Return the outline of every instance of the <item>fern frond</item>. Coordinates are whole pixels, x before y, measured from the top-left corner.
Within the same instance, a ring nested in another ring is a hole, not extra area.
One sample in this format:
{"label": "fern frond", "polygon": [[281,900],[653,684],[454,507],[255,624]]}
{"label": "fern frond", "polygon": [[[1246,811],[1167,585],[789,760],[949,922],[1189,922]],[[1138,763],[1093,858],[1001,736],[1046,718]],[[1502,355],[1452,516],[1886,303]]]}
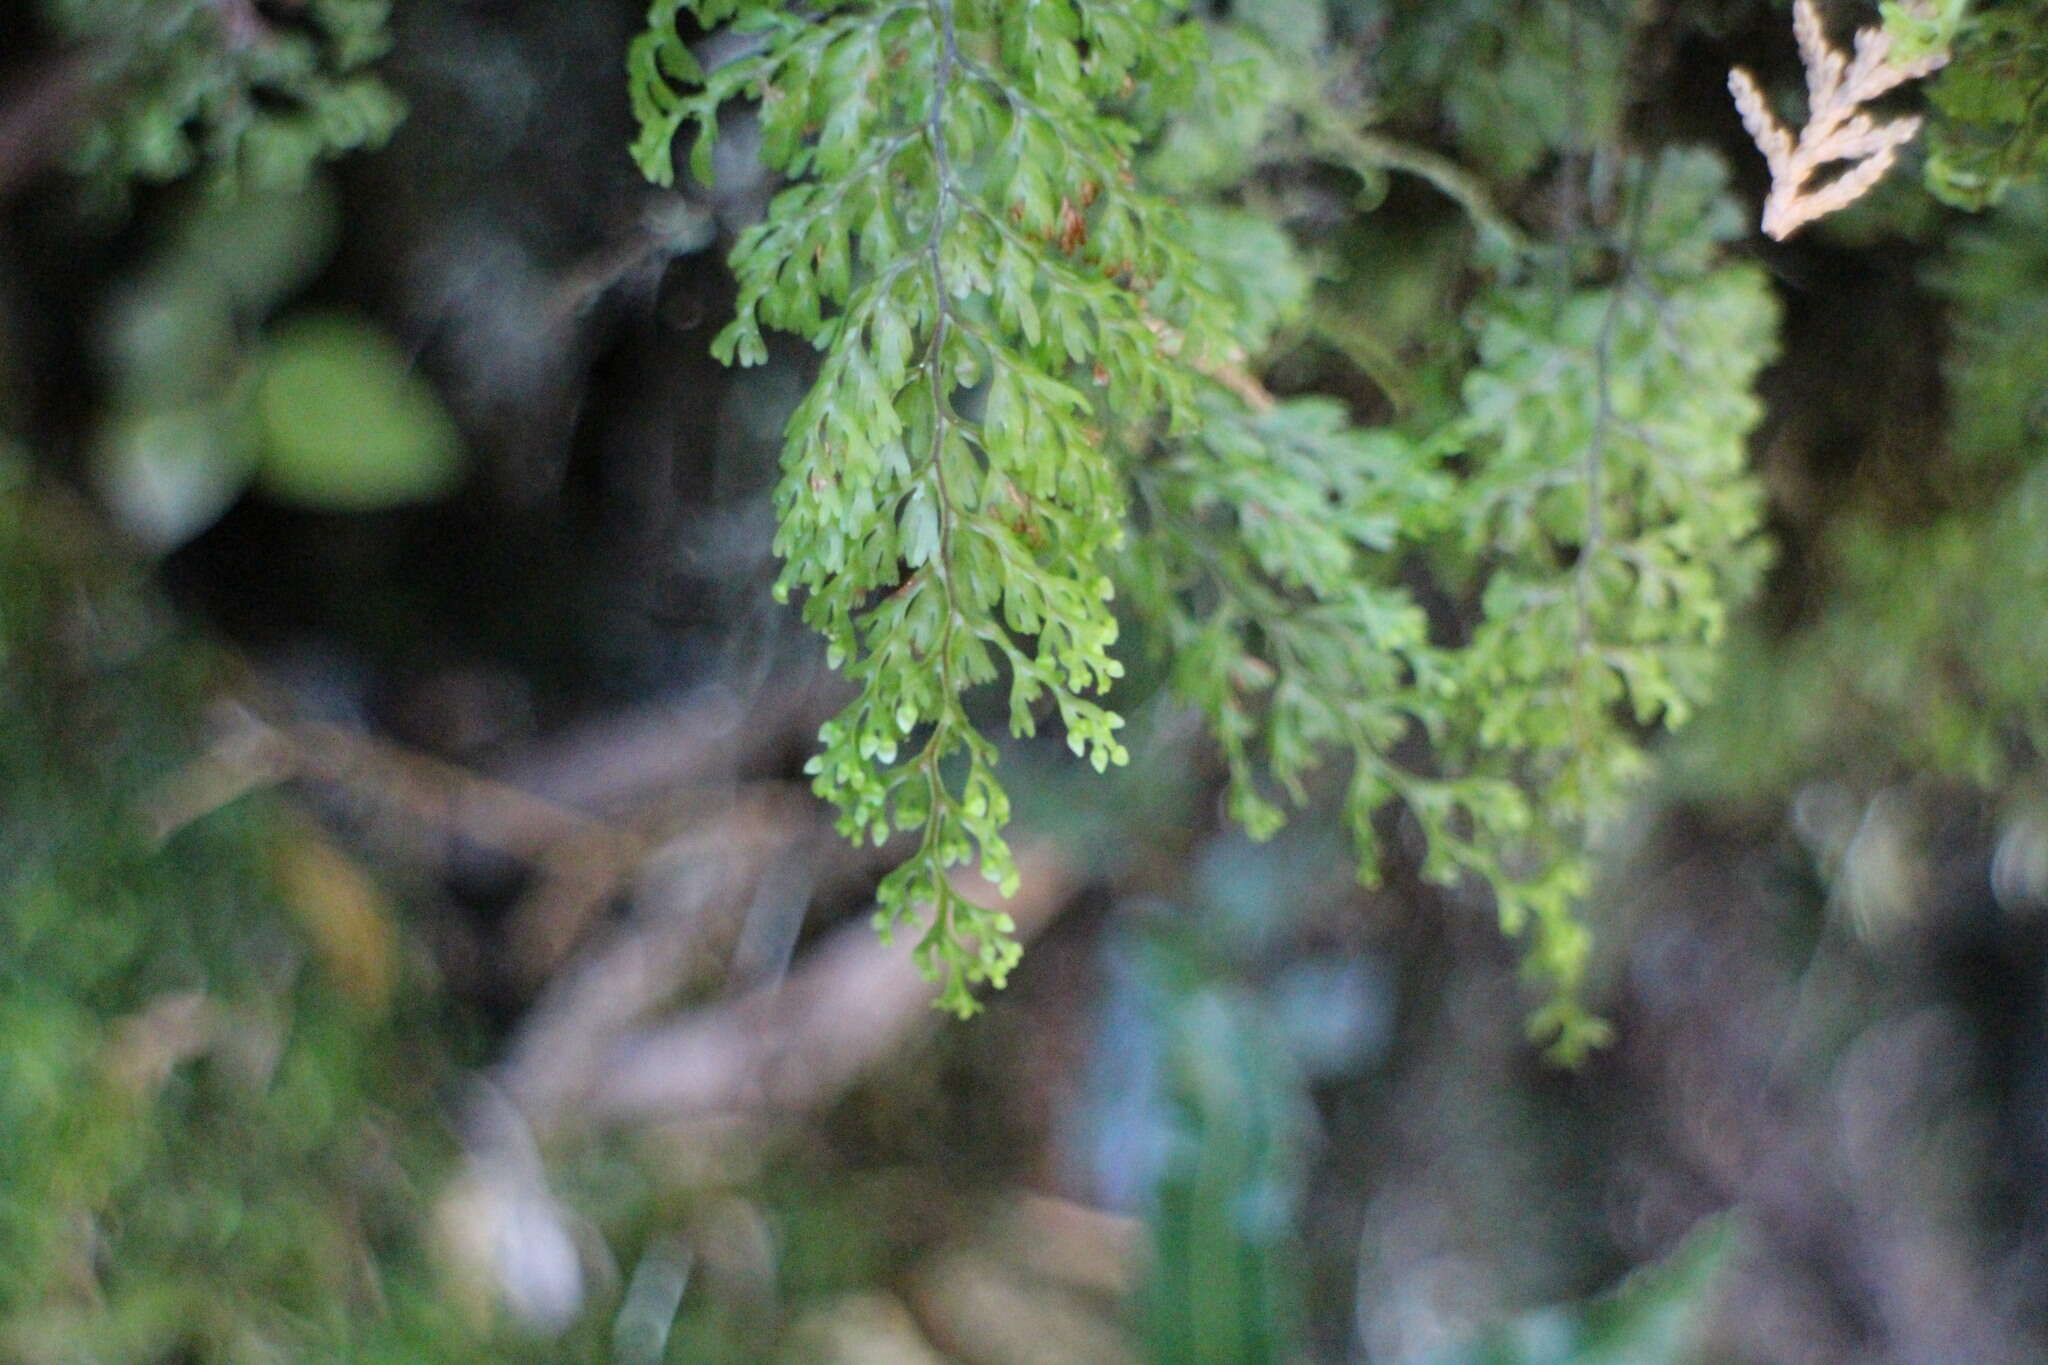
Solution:
{"label": "fern frond", "polygon": [[[1006,686],[1014,734],[1057,714],[1072,749],[1100,769],[1125,758],[1102,694],[1119,675],[1110,577],[1164,648],[1173,689],[1209,719],[1229,769],[1231,811],[1257,836],[1312,799],[1324,764],[1348,762],[1344,804],[1366,883],[1379,877],[1384,813],[1403,808],[1423,837],[1425,876],[1491,887],[1508,931],[1529,933],[1528,969],[1550,992],[1534,1027],[1570,1058],[1602,1036],[1578,998],[1589,941],[1575,908],[1589,878],[1585,842],[1645,764],[1634,727],[1678,723],[1698,701],[1727,611],[1759,573],[1758,493],[1741,466],[1774,316],[1760,275],[1717,263],[1738,219],[1710,155],[1671,157],[1618,280],[1570,290],[1506,281],[1485,294],[1464,411],[1427,438],[1355,428],[1334,400],[1274,397],[1254,360],[1305,310],[1313,275],[1287,234],[1255,213],[1212,207],[1181,214],[1141,189],[1130,160],[1150,119],[1186,91],[1201,35],[1168,0],[1011,5],[992,0],[833,3],[801,15],[747,0],[658,0],[631,61],[643,170],[666,179],[673,141],[695,129],[698,174],[726,107],[754,100],[764,160],[790,182],[734,248],[738,314],[713,345],[726,361],[765,360],[767,330],[795,332],[822,351],[815,383],[788,422],[778,503],[779,593],[796,596],[858,694],[824,729],[810,772],[851,838],[916,834],[916,848],[880,887],[879,927],[921,926],[918,960],[961,1013],[1016,960],[1008,917],[960,899],[945,870],[972,861],[999,887],[1015,883],[995,748],[968,710],[975,688]],[[1432,622],[1408,586],[1432,562],[1468,590],[1481,618],[1468,640]],[[682,12],[756,34],[751,51],[704,72],[674,26]],[[1349,162],[1396,165],[1388,144],[1346,145]],[[1476,190],[1433,163],[1423,169],[1489,215]]]}
{"label": "fern frond", "polygon": [[[1006,679],[1011,729],[1025,735],[1056,714],[1072,749],[1099,769],[1125,760],[1117,716],[1098,699],[1118,675],[1108,562],[1125,522],[1120,446],[1193,417],[1198,368],[1229,361],[1221,312],[1198,287],[1171,208],[1136,189],[1130,160],[1146,110],[1190,71],[1202,36],[1167,0],[1016,6],[997,0],[928,0],[830,5],[803,15],[770,4],[659,0],[631,60],[643,169],[664,179],[670,140],[694,124],[700,176],[722,107],[743,96],[758,101],[763,159],[790,181],[732,252],[740,293],[737,316],[714,345],[723,360],[765,360],[764,328],[801,334],[823,352],[817,379],[787,425],[776,548],[787,564],[777,592],[795,595],[859,694],[824,730],[809,771],[852,838],[915,832],[916,848],[880,887],[878,923],[885,932],[925,915],[917,956],[951,1009],[971,1011],[974,983],[1001,983],[1018,954],[1007,915],[960,899],[945,869],[970,860],[1007,893],[1018,875],[1003,835],[1009,804],[994,774],[996,750],[968,714],[968,692]],[[699,78],[673,27],[683,7],[707,24],[729,19],[761,38],[754,52]]]}
{"label": "fern frond", "polygon": [[1512,777],[1529,791],[1538,817],[1524,841],[1524,864],[1547,870],[1529,890],[1497,881],[1505,928],[1534,930],[1529,966],[1569,1000],[1584,966],[1585,932],[1570,916],[1570,886],[1585,881],[1585,842],[1609,820],[1646,766],[1637,730],[1681,725],[1707,695],[1730,610],[1754,589],[1765,563],[1761,489],[1746,468],[1746,436],[1762,415],[1752,384],[1775,348],[1776,309],[1766,280],[1754,266],[1717,264],[1714,248],[1739,222],[1714,157],[1670,153],[1656,168],[1616,280],[1558,296],[1550,285],[1500,284],[1478,303],[1478,362],[1464,384],[1463,442],[1473,469],[1459,506],[1468,555],[1486,566],[1480,621],[1458,659],[1466,713],[1449,731],[1459,764]]}

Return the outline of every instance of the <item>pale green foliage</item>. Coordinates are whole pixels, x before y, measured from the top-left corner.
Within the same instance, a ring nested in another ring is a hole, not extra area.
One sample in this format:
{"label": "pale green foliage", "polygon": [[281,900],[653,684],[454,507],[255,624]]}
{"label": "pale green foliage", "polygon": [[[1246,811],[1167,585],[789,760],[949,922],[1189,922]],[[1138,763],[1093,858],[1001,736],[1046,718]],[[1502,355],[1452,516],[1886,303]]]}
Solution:
{"label": "pale green foliage", "polygon": [[947,869],[970,861],[1007,893],[1017,876],[1003,833],[1009,802],[992,774],[997,751],[970,718],[962,694],[1006,676],[1012,730],[1030,734],[1043,707],[1057,711],[1072,749],[1099,768],[1125,760],[1116,717],[1093,699],[1119,674],[1107,557],[1122,534],[1125,488],[1115,453],[1161,414],[1191,419],[1196,379],[1171,353],[1212,347],[1221,311],[1187,284],[1195,274],[1168,207],[1133,187],[1130,159],[1141,119],[1193,65],[1202,35],[1167,3],[1014,6],[994,0],[832,6],[810,18],[773,4],[693,3],[695,17],[760,35],[755,51],[702,77],[673,29],[680,2],[661,0],[632,54],[633,94],[645,134],[635,151],[650,177],[668,180],[671,137],[694,122],[701,175],[722,105],[743,94],[758,100],[762,159],[792,181],[734,250],[740,312],[714,347],[723,359],[764,360],[763,325],[801,333],[824,353],[817,381],[788,424],[776,547],[787,563],[778,591],[795,592],[860,695],[826,727],[811,771],[851,836],[921,831],[917,851],[882,883],[878,921],[886,929],[929,907],[918,961],[943,984],[943,1003],[966,1012],[972,982],[1001,982],[1017,955],[1009,918],[960,897]]}
{"label": "pale green foliage", "polygon": [[203,532],[254,482],[274,499],[327,510],[371,510],[442,496],[461,476],[461,453],[452,420],[393,339],[369,323],[344,315],[297,317],[272,325],[280,305],[322,269],[331,257],[338,210],[318,177],[299,192],[200,197],[184,201],[161,241],[114,297],[97,328],[107,404],[88,451],[92,478],[107,507],[126,531],[154,549],[169,550]]}
{"label": "pale green foliage", "polygon": [[[1119,674],[1110,582],[1165,654],[1169,685],[1210,720],[1229,769],[1231,811],[1259,836],[1320,795],[1321,768],[1345,760],[1344,807],[1368,884],[1381,874],[1383,821],[1402,810],[1421,834],[1425,876],[1492,887],[1509,931],[1533,929],[1529,966],[1551,995],[1534,1028],[1569,1058],[1601,1036],[1577,999],[1587,940],[1572,911],[1586,880],[1583,844],[1642,765],[1635,727],[1678,723],[1699,698],[1728,607],[1756,578],[1758,496],[1742,471],[1743,439],[1759,415],[1749,384],[1770,350],[1774,313],[1759,272],[1716,265],[1719,241],[1740,227],[1711,156],[1675,156],[1638,178],[1626,237],[1561,274],[1504,280],[1482,293],[1472,320],[1479,344],[1462,411],[1421,412],[1409,430],[1359,430],[1335,399],[1264,397],[1243,365],[1304,319],[1314,279],[1308,261],[1268,216],[1220,202],[1178,212],[1146,193],[1129,160],[1143,129],[1188,97],[1160,144],[1188,155],[1168,172],[1185,194],[1225,184],[1282,139],[1358,172],[1413,170],[1446,189],[1516,253],[1527,249],[1454,165],[1350,132],[1310,67],[1284,76],[1286,31],[1225,37],[1272,79],[1226,68],[1188,86],[1201,36],[1161,2],[1006,5],[991,0],[830,6],[805,18],[768,4],[697,3],[693,15],[758,35],[749,54],[704,73],[674,28],[680,0],[659,0],[630,60],[643,170],[666,183],[673,140],[695,125],[694,165],[708,174],[719,113],[738,98],[758,100],[762,158],[791,182],[734,250],[740,313],[715,344],[722,358],[761,362],[764,326],[803,334],[824,352],[816,383],[790,420],[778,501],[784,578],[860,693],[826,728],[811,770],[851,836],[922,835],[879,893],[885,930],[929,908],[919,956],[951,1008],[971,1009],[973,982],[1000,982],[1016,956],[1007,918],[961,899],[946,869],[974,859],[998,886],[1014,880],[993,748],[964,699],[976,685],[1007,680],[1014,733],[1056,711],[1074,750],[1101,768],[1125,757],[1099,695]],[[1427,571],[1479,614],[1474,632],[1427,612],[1411,587]]]}
{"label": "pale green foliage", "polygon": [[317,161],[353,149],[381,145],[402,118],[402,104],[367,68],[388,48],[389,0],[307,0],[285,24],[247,0],[43,0],[48,21],[61,38],[82,45],[96,89],[93,118],[74,152],[74,163],[102,195],[115,200],[130,179],[165,182],[202,167],[215,184],[279,188],[297,185]]}
{"label": "pale green foliage", "polygon": [[1970,7],[1969,0],[1882,0],[1879,9],[1885,31],[1892,39],[1894,56],[1903,63],[1952,49]]}
{"label": "pale green foliage", "polygon": [[1542,280],[1496,287],[1478,302],[1479,359],[1464,384],[1463,440],[1472,462],[1460,509],[1465,553],[1486,570],[1480,622],[1462,656],[1461,723],[1451,728],[1448,750],[1484,770],[1491,754],[1515,756],[1506,770],[1533,795],[1534,882],[1495,874],[1504,922],[1511,932],[1534,919],[1531,968],[1563,984],[1577,981],[1586,936],[1570,914],[1585,833],[1610,818],[1644,763],[1635,728],[1681,725],[1708,693],[1730,606],[1752,591],[1764,565],[1760,490],[1746,472],[1745,438],[1762,414],[1751,384],[1774,348],[1776,312],[1764,275],[1754,267],[1714,265],[1715,242],[1739,231],[1717,161],[1704,154],[1669,155],[1647,174],[1610,283],[1564,293]]}
{"label": "pale green foliage", "polygon": [[263,445],[257,476],[268,494],[279,500],[322,509],[353,511],[380,509],[444,496],[460,481],[462,466],[459,437],[452,420],[429,385],[411,367],[400,345],[375,325],[345,314],[315,314],[291,319],[276,330],[256,381],[253,405]]}
{"label": "pale green foliage", "polygon": [[[1745,471],[1745,437],[1761,415],[1750,386],[1772,349],[1776,313],[1760,271],[1715,264],[1717,242],[1740,228],[1712,156],[1670,155],[1637,188],[1637,215],[1615,248],[1612,283],[1571,289],[1542,277],[1495,285],[1474,306],[1478,361],[1464,381],[1465,411],[1428,441],[1350,427],[1333,401],[1297,398],[1254,416],[1216,396],[1198,432],[1137,474],[1146,529],[1134,542],[1129,595],[1138,614],[1164,623],[1174,686],[1210,718],[1230,767],[1232,812],[1255,833],[1271,833],[1284,816],[1266,782],[1297,804],[1310,800],[1309,774],[1331,753],[1351,762],[1344,807],[1369,882],[1381,863],[1374,823],[1391,801],[1403,805],[1426,839],[1423,874],[1449,884],[1476,875],[1494,890],[1508,932],[1532,931],[1528,966],[1552,997],[1532,1027],[1572,1057],[1602,1035],[1576,1000],[1589,942],[1573,911],[1588,882],[1585,841],[1616,809],[1644,765],[1638,727],[1680,724],[1704,696],[1729,609],[1752,589],[1763,564],[1759,490]],[[1414,555],[1431,556],[1480,603],[1480,620],[1460,647],[1442,645],[1398,573]]]}

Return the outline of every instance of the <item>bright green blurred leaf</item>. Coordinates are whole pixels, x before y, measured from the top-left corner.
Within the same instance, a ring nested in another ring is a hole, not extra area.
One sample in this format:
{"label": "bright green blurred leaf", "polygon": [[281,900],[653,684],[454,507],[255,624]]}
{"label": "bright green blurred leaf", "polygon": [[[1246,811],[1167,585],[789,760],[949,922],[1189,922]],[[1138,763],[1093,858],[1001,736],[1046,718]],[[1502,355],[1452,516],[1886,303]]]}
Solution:
{"label": "bright green blurred leaf", "polygon": [[303,317],[280,328],[258,380],[257,411],[264,446],[258,476],[264,490],[281,500],[319,509],[360,511],[434,499],[449,492],[462,477],[462,457],[457,430],[436,396],[389,336],[371,324],[339,315]]}

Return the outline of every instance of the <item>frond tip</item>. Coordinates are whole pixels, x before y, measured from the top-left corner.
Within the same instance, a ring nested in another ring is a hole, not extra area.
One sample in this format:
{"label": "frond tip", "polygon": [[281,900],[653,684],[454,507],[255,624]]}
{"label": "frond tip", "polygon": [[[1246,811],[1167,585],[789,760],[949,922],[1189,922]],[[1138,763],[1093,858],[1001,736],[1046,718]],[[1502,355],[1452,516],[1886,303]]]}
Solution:
{"label": "frond tip", "polygon": [[[1849,205],[1873,187],[1893,165],[1899,150],[1920,130],[1921,118],[1910,116],[1879,123],[1859,108],[1910,80],[1924,77],[1947,63],[1950,54],[1940,50],[1905,62],[1894,57],[1891,35],[1880,28],[1863,28],[1855,34],[1853,59],[1828,43],[1814,0],[1795,0],[1794,31],[1806,72],[1809,98],[1808,122],[1797,137],[1773,114],[1755,77],[1740,67],[1730,72],[1729,85],[1746,128],[1767,160],[1773,178],[1761,221],[1764,233],[1781,241],[1805,224]],[[1841,174],[1816,186],[1810,183],[1817,170],[1837,162],[1849,163]]]}

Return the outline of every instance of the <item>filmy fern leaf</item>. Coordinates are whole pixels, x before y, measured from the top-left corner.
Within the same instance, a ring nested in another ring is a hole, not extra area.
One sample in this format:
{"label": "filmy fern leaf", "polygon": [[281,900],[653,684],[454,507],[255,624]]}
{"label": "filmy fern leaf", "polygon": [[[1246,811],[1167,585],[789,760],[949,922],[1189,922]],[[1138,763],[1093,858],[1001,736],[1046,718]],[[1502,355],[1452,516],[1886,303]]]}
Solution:
{"label": "filmy fern leaf", "polygon": [[[1462,441],[1472,468],[1459,507],[1468,552],[1485,570],[1480,620],[1458,660],[1463,715],[1448,730],[1454,764],[1513,776],[1533,797],[1534,821],[1519,862],[1541,874],[1523,882],[1504,858],[1492,877],[1507,930],[1533,929],[1528,968],[1568,990],[1580,978],[1588,940],[1571,907],[1586,878],[1585,837],[1613,815],[1645,763],[1638,730],[1681,725],[1707,696],[1729,611],[1755,587],[1765,563],[1761,489],[1746,469],[1746,436],[1762,416],[1752,383],[1774,348],[1776,309],[1765,278],[1754,266],[1717,263],[1717,243],[1740,230],[1717,160],[1704,153],[1671,153],[1650,171],[1609,283],[1559,292],[1552,282],[1505,283],[1477,304],[1478,363],[1465,380]],[[1536,1025],[1558,1031],[1565,1052],[1582,1021],[1562,998]]]}
{"label": "filmy fern leaf", "polygon": [[[997,751],[968,715],[966,692],[1004,679],[1013,731],[1030,734],[1044,712],[1057,713],[1071,748],[1099,769],[1126,759],[1101,693],[1119,673],[1108,557],[1122,535],[1126,492],[1118,448],[1193,417],[1198,381],[1191,366],[1223,336],[1222,310],[1199,289],[1170,207],[1137,189],[1130,161],[1144,123],[1193,68],[1202,33],[1167,0],[1019,5],[992,0],[828,4],[810,11],[734,0],[658,0],[630,59],[642,169],[666,182],[674,138],[693,127],[699,176],[726,104],[756,101],[762,159],[789,182],[733,250],[739,312],[714,345],[723,360],[764,361],[764,327],[798,333],[823,352],[816,381],[787,426],[776,548],[786,564],[777,592],[795,594],[859,694],[825,729],[810,771],[850,837],[918,833],[916,851],[881,884],[877,922],[886,931],[929,912],[917,956],[952,1009],[970,1011],[974,982],[1000,984],[1018,954],[1009,917],[963,899],[947,869],[971,861],[1006,893],[1017,877],[1003,834],[1009,804],[993,774]],[[703,73],[674,28],[685,8],[701,24],[727,23],[756,37],[748,55]]]}
{"label": "filmy fern leaf", "polygon": [[[1757,271],[1719,265],[1720,242],[1741,227],[1711,155],[1667,157],[1631,233],[1594,272],[1500,281],[1482,294],[1462,411],[1417,415],[1412,434],[1357,430],[1334,400],[1271,398],[1244,366],[1305,310],[1312,275],[1284,232],[1251,212],[1211,206],[1183,214],[1143,190],[1130,162],[1145,133],[1188,92],[1201,35],[1168,0],[839,2],[799,13],[747,0],[658,0],[630,59],[642,170],[667,183],[676,139],[694,134],[693,166],[707,176],[720,117],[741,100],[755,110],[762,157],[788,184],[734,248],[738,314],[713,345],[721,359],[761,363],[769,328],[803,335],[822,353],[815,383],[788,423],[778,500],[782,595],[795,594],[858,694],[825,728],[810,771],[850,837],[917,833],[915,852],[882,882],[878,922],[885,932],[925,915],[917,956],[952,1009],[970,1011],[975,983],[1000,983],[1017,957],[1008,917],[963,899],[947,872],[970,861],[1001,888],[1015,881],[994,747],[968,712],[973,688],[1005,684],[1014,733],[1056,713],[1073,750],[1099,768],[1125,760],[1101,694],[1119,674],[1111,581],[1165,647],[1173,690],[1206,714],[1224,750],[1234,814],[1259,835],[1314,798],[1326,762],[1349,760],[1343,800],[1367,883],[1378,879],[1385,814],[1402,808],[1420,833],[1424,876],[1491,887],[1508,931],[1530,933],[1528,968],[1550,994],[1533,1027],[1569,1058],[1601,1035],[1578,999],[1588,943],[1574,910],[1588,879],[1584,843],[1644,765],[1636,729],[1679,722],[1699,700],[1727,610],[1759,573],[1758,496],[1741,463],[1775,314]],[[682,15],[753,35],[744,55],[704,71],[675,27]],[[1419,572],[1466,598],[1477,623],[1427,612],[1410,587]]]}
{"label": "filmy fern leaf", "polygon": [[1303,397],[1254,414],[1216,402],[1199,432],[1139,476],[1148,528],[1134,543],[1128,572],[1137,609],[1164,624],[1175,688],[1208,716],[1229,765],[1231,811],[1255,836],[1271,835],[1285,818],[1279,795],[1300,806],[1310,801],[1309,776],[1332,754],[1345,754],[1354,765],[1345,803],[1368,884],[1381,870],[1373,819],[1390,800],[1403,800],[1433,834],[1434,870],[1449,872],[1463,843],[1450,816],[1516,823],[1516,793],[1504,783],[1446,781],[1420,765],[1412,742],[1441,727],[1452,684],[1446,652],[1431,642],[1427,615],[1393,574],[1402,561],[1444,528],[1441,511],[1453,489],[1442,455],[1390,431],[1353,429],[1335,401]]}
{"label": "filmy fern leaf", "polygon": [[[1529,936],[1525,968],[1547,991],[1531,1029],[1564,1058],[1580,1056],[1604,1031],[1579,1002],[1590,938],[1575,913],[1589,882],[1588,842],[1647,766],[1639,731],[1679,723],[1704,699],[1727,613],[1754,586],[1763,564],[1760,490],[1745,469],[1745,437],[1761,415],[1751,384],[1771,352],[1775,312],[1760,271],[1721,263],[1719,245],[1742,226],[1711,155],[1667,155],[1636,196],[1638,211],[1589,284],[1547,272],[1499,281],[1481,294],[1470,320],[1477,346],[1458,412],[1420,423],[1427,437],[1352,428],[1336,402],[1294,398],[1253,413],[1215,393],[1198,429],[1138,472],[1140,530],[1127,557],[1126,581],[1135,611],[1162,626],[1174,688],[1209,717],[1228,763],[1232,812],[1257,834],[1315,795],[1308,779],[1328,760],[1349,762],[1343,802],[1368,884],[1382,869],[1378,822],[1390,807],[1404,810],[1422,839],[1421,873],[1446,885],[1474,879],[1492,890],[1506,931]],[[1476,622],[1431,621],[1408,588],[1420,561],[1475,604]]]}

